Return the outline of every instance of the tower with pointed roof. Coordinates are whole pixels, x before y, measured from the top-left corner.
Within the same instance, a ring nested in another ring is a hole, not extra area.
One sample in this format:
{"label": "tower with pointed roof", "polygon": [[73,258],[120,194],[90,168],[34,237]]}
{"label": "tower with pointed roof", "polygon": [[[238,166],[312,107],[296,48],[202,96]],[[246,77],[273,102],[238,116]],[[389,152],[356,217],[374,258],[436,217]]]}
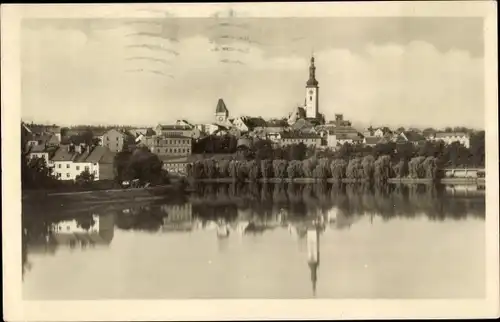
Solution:
{"label": "tower with pointed roof", "polygon": [[319,89],[318,82],[316,79],[315,74],[316,68],[314,63],[315,61],[314,56],[312,56],[310,61],[309,74],[309,78],[306,84],[306,90],[305,105],[304,107],[306,111],[306,118],[317,118],[319,115]]}
{"label": "tower with pointed roof", "polygon": [[229,112],[222,98],[221,97],[218,101],[216,108],[215,115],[215,122],[218,124],[226,124],[229,116]]}

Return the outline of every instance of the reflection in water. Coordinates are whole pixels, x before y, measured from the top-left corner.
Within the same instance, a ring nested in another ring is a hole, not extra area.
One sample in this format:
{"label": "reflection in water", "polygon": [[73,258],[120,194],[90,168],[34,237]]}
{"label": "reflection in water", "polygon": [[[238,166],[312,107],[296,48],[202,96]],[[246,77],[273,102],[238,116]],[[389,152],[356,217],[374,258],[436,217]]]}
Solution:
{"label": "reflection in water", "polygon": [[[381,187],[360,185],[293,184],[199,184],[186,200],[158,200],[127,205],[116,205],[94,208],[90,211],[83,206],[78,210],[62,211],[57,207],[44,207],[44,213],[23,206],[23,275],[32,273],[42,262],[33,263],[29,256],[58,256],[58,249],[89,252],[109,246],[115,238],[115,228],[119,232],[137,232],[133,240],[139,242],[141,234],[156,236],[199,236],[200,242],[192,246],[176,244],[180,247],[198,247],[197,256],[204,257],[203,253],[209,251],[210,242],[201,236],[213,236],[219,256],[219,261],[228,264],[221,267],[227,275],[234,266],[236,271],[248,269],[237,266],[240,261],[258,264],[263,260],[262,250],[255,254],[250,247],[267,236],[275,236],[277,245],[269,244],[263,249],[270,249],[276,263],[291,261],[295,255],[290,253],[281,258],[282,248],[278,242],[282,232],[298,242],[297,256],[307,253],[307,263],[313,296],[317,296],[318,276],[320,264],[320,242],[329,249],[324,258],[322,274],[330,276],[321,279],[325,285],[320,288],[321,293],[329,294],[335,292],[329,284],[331,271],[337,268],[327,264],[336,253],[351,245],[343,243],[341,247],[331,248],[332,240],[349,237],[344,232],[349,232],[366,217],[368,225],[374,229],[373,223],[377,218],[384,222],[399,218],[409,219],[426,218],[431,221],[462,220],[469,218],[484,220],[485,212],[484,190],[467,187],[394,185]],[[213,269],[199,267],[198,275],[203,269],[209,280]],[[232,251],[234,246],[245,250],[241,256]],[[218,257],[208,260],[210,267],[216,267]],[[347,243],[360,243],[361,238],[368,238],[361,235]],[[195,259],[183,254],[187,267],[191,266],[188,262]],[[395,236],[400,232],[391,230],[381,233]],[[355,261],[357,257],[343,257],[344,260]],[[250,284],[259,286],[259,277]],[[59,268],[62,274],[68,274],[63,266]],[[262,283],[277,283],[281,282],[262,280]],[[239,259],[235,263],[230,260],[235,256]],[[324,238],[331,241],[325,244]],[[234,244],[236,238],[239,242]]]}

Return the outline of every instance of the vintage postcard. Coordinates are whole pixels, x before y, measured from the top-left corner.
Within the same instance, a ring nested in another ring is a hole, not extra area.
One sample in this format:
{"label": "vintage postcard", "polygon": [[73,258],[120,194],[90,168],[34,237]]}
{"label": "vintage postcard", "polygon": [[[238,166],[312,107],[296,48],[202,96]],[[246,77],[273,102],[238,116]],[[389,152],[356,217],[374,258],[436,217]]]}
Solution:
{"label": "vintage postcard", "polygon": [[497,24],[496,5],[493,1],[421,2],[252,3],[186,4],[2,5],[2,151],[4,319],[8,321],[73,321],[152,320],[456,318],[499,317]]}

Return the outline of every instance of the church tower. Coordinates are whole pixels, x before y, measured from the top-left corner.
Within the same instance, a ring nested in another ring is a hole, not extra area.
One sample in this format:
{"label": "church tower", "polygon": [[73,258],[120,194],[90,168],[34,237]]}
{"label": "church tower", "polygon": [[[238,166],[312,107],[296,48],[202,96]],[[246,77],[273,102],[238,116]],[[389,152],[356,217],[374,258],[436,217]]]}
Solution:
{"label": "church tower", "polygon": [[218,101],[215,114],[215,123],[218,124],[223,124],[227,123],[229,112],[222,98],[221,97]]}
{"label": "church tower", "polygon": [[315,72],[316,68],[314,64],[314,57],[311,57],[309,71],[309,78],[306,84],[306,90],[305,105],[304,107],[306,111],[306,118],[317,118],[319,115],[318,107],[319,109],[319,89],[318,82],[315,77]]}

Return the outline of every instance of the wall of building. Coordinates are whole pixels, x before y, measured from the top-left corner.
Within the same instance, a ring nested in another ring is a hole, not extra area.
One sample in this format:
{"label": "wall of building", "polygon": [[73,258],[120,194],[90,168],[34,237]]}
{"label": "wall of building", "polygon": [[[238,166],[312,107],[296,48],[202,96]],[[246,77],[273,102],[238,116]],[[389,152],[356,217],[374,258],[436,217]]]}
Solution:
{"label": "wall of building", "polygon": [[281,138],[281,143],[283,146],[302,143],[306,145],[307,146],[313,145],[313,146],[317,147],[321,146],[321,138]]}
{"label": "wall of building", "polygon": [[180,173],[185,174],[187,171],[187,162],[164,162],[163,165],[163,169],[167,170],[169,172]]}
{"label": "wall of building", "polygon": [[99,172],[99,178],[95,180],[113,180],[115,176],[114,175],[114,171],[113,164],[111,163],[99,163],[99,168],[98,174]]}
{"label": "wall of building", "polygon": [[183,137],[184,138],[172,137],[161,138],[159,137],[153,137],[145,139],[145,144],[150,150],[153,153],[164,156],[175,156],[190,155],[192,152],[192,139]]}
{"label": "wall of building", "polygon": [[78,175],[85,171],[86,167],[91,171],[91,163],[75,163],[71,161],[54,161],[54,174],[58,180],[75,180]]}
{"label": "wall of building", "polygon": [[121,133],[117,131],[113,130],[106,132],[102,137],[102,146],[109,148],[110,151],[115,152],[121,152],[123,149],[125,138],[125,136]]}

